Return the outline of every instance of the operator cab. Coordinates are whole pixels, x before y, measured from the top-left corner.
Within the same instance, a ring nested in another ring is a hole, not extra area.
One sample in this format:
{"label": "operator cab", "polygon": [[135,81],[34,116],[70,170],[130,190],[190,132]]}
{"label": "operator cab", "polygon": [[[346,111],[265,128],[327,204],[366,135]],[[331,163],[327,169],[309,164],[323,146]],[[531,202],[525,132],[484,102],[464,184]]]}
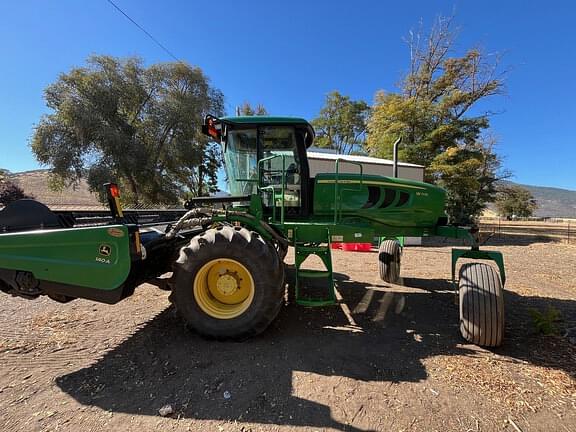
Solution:
{"label": "operator cab", "polygon": [[283,196],[283,204],[287,216],[308,216],[311,206],[311,186],[306,149],[312,144],[314,137],[314,130],[306,120],[300,118],[256,116],[218,118],[207,115],[203,128],[203,132],[222,145],[227,181],[232,196],[245,196],[255,194],[261,191],[264,209],[267,213],[272,212],[275,199],[277,208]]}

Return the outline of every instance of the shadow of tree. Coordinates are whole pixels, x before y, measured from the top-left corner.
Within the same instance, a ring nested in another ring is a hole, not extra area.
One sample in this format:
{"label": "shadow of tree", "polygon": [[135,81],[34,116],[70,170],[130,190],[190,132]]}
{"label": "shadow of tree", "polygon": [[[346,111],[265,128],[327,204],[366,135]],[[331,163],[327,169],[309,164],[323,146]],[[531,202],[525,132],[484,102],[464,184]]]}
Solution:
{"label": "shadow of tree", "polygon": [[[458,332],[457,308],[448,281],[442,280],[405,279],[406,286],[417,288],[410,292],[398,291],[396,287],[384,284],[367,286],[356,282],[341,274],[336,274],[338,290],[351,311],[354,324],[339,306],[310,309],[292,305],[285,307],[270,328],[261,336],[242,343],[228,343],[205,340],[186,330],[170,307],[139,328],[133,335],[88,367],[57,378],[57,386],[84,405],[96,406],[109,411],[144,415],[157,415],[158,408],[166,403],[174,404],[178,415],[185,418],[223,420],[268,424],[280,424],[353,431],[363,430],[336,420],[330,406],[295,394],[294,381],[299,372],[377,382],[416,382],[426,379],[428,375],[422,360],[435,355],[465,355],[477,353],[475,347],[463,345]],[[535,356],[532,344],[533,338],[526,329],[518,326],[517,320],[525,319],[521,307],[550,302],[561,311],[574,312],[574,302],[535,298],[524,298],[509,292],[507,300],[513,311],[508,316],[507,336],[514,335],[498,353],[550,367],[573,370],[563,362]],[[333,388],[320,387],[312,380],[310,392],[334,392]],[[420,342],[414,339],[412,331],[422,336]],[[292,271],[288,271],[288,280],[293,278]]]}

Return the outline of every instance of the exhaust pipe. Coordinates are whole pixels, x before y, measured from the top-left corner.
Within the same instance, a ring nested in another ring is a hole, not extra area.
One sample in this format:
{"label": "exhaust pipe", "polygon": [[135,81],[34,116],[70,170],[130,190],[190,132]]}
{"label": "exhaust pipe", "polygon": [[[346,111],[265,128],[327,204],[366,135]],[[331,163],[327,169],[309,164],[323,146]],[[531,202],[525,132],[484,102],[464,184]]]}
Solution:
{"label": "exhaust pipe", "polygon": [[393,147],[393,177],[396,178],[398,177],[398,147],[402,140],[402,136],[401,136],[394,142]]}

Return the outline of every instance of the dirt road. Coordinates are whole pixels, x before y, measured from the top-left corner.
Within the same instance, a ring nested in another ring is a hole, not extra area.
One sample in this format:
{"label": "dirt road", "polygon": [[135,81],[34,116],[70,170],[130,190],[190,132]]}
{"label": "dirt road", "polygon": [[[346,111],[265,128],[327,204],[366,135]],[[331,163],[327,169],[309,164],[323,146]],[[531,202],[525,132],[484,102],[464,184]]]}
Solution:
{"label": "dirt road", "polygon": [[[546,310],[549,305],[561,311],[564,327],[576,327],[576,247],[532,242],[510,246],[504,242],[496,247],[505,253],[508,272],[506,345],[492,352],[464,343],[458,334],[457,309],[449,283],[450,247],[410,247],[405,250],[402,272],[405,286],[387,285],[378,279],[375,253],[336,252],[333,259],[341,305],[317,309],[288,305],[265,334],[243,343],[223,343],[205,340],[185,330],[169,305],[166,293],[146,284],[133,297],[111,307],[80,300],[63,305],[44,299],[29,301],[2,296],[0,300],[0,431],[149,431],[294,431],[298,430],[369,431],[501,431],[576,431],[576,348],[565,337],[535,335],[528,309]],[[175,413],[162,418],[157,410],[169,404]]]}

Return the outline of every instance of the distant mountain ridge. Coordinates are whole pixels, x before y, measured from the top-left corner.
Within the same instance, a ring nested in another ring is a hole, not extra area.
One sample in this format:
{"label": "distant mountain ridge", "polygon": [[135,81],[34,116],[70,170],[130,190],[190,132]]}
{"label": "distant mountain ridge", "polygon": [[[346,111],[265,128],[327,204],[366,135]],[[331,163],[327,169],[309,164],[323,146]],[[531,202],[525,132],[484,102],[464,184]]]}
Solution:
{"label": "distant mountain ridge", "polygon": [[521,184],[508,181],[501,182],[508,185],[515,185],[520,186],[530,191],[537,203],[538,207],[534,216],[541,217],[564,218],[576,218],[576,191],[552,187],[537,186]]}

